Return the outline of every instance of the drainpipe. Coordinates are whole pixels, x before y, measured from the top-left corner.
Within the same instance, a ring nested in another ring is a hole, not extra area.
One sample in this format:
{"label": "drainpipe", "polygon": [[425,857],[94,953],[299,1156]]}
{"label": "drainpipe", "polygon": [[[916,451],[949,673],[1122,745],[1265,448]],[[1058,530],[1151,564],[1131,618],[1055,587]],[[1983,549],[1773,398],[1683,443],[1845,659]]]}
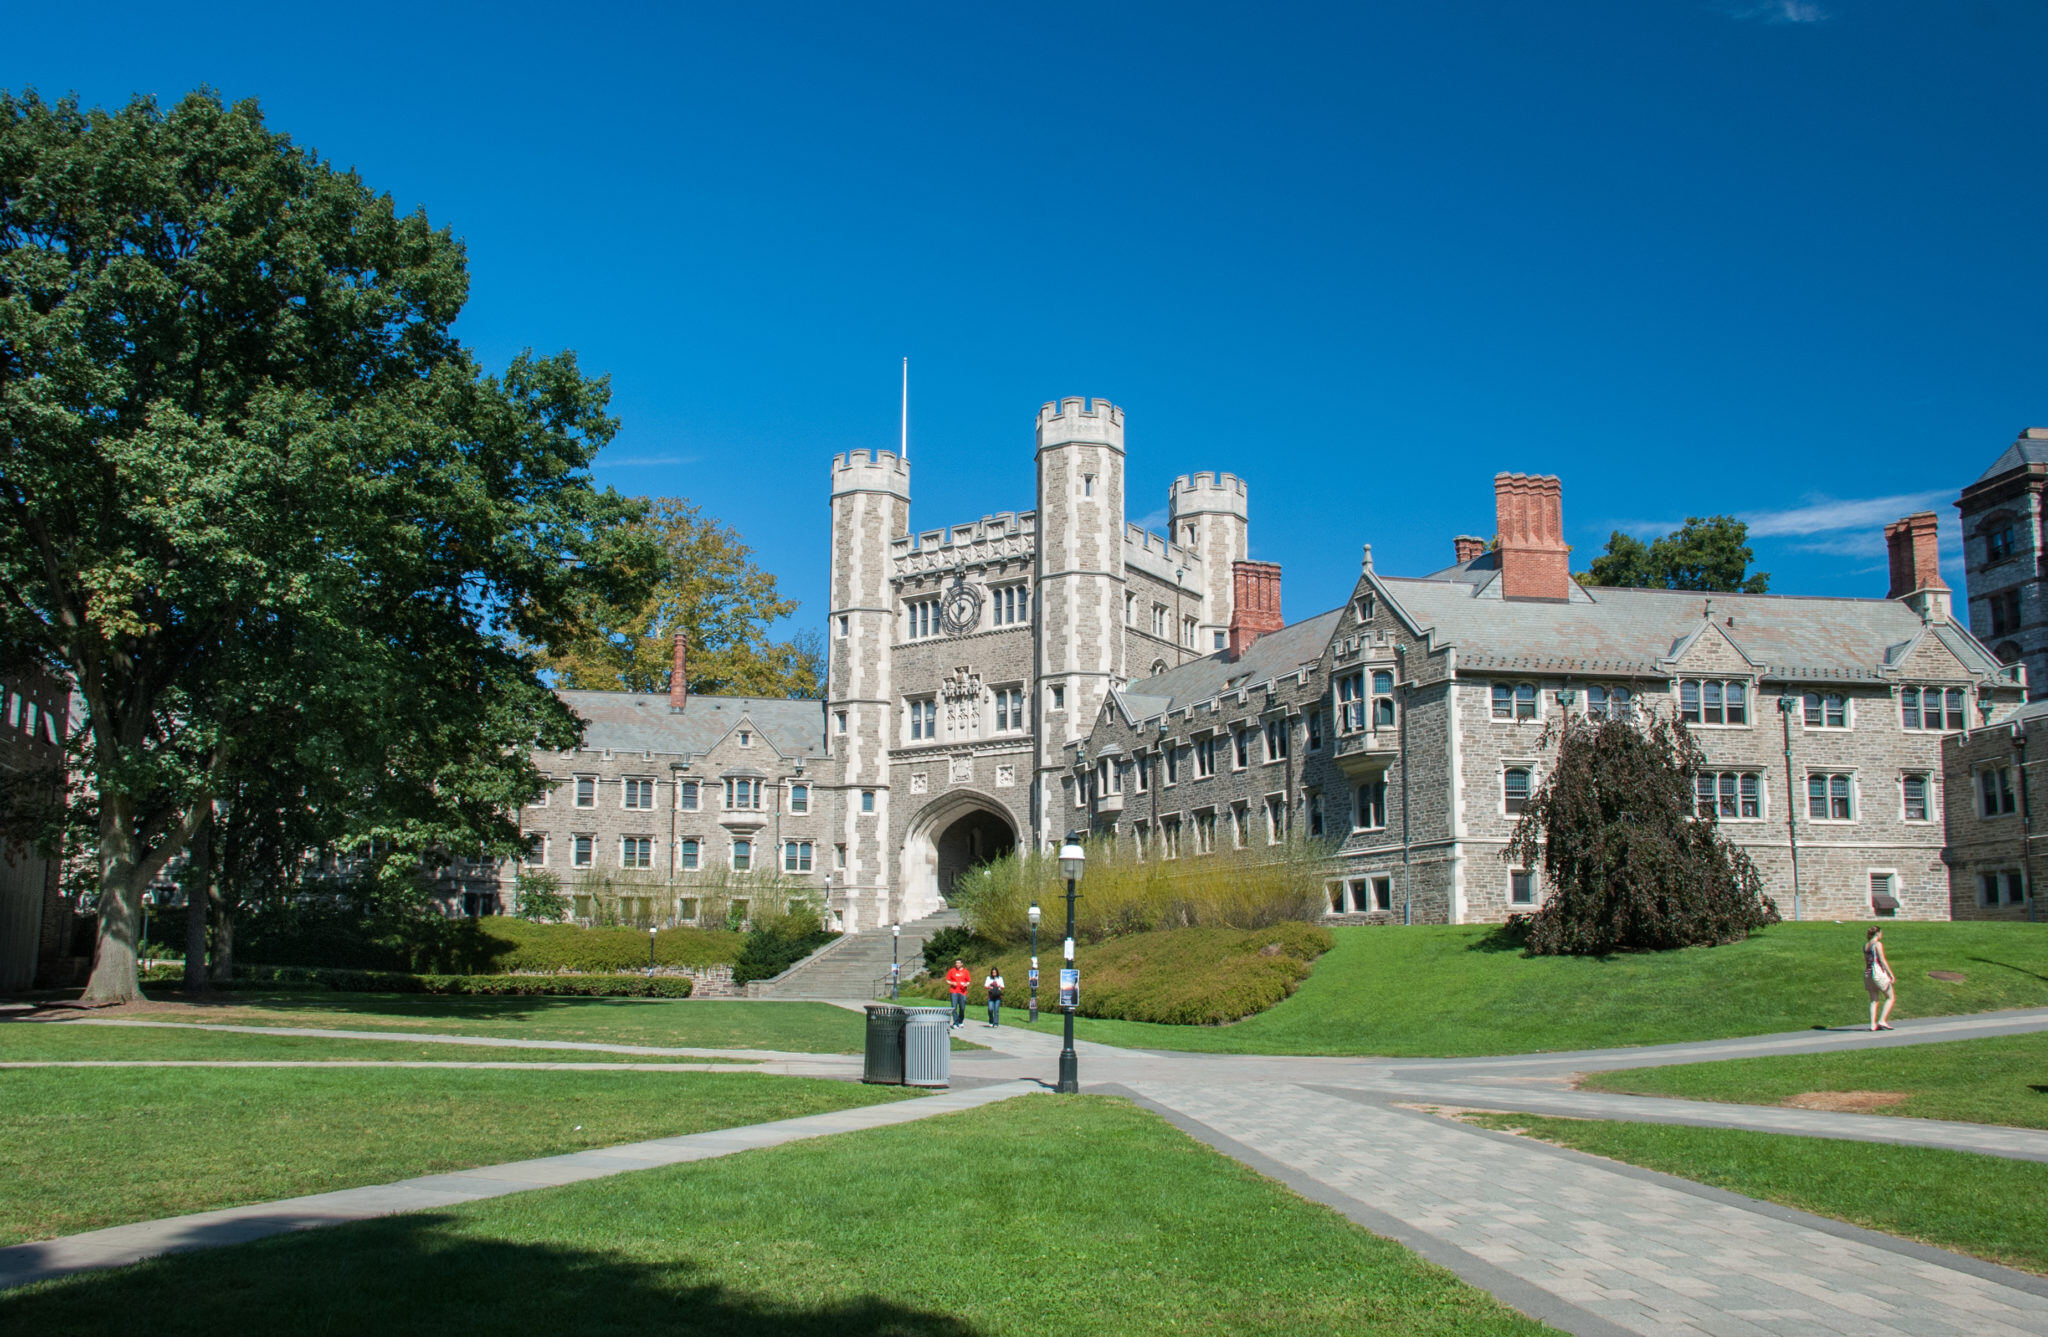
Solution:
{"label": "drainpipe", "polygon": [[1790,717],[1800,703],[1797,697],[1781,694],[1779,701],[1783,730],[1783,752],[1787,773],[1787,791],[1788,795],[1787,820],[1788,839],[1790,846],[1794,896],[1794,922],[1801,919],[1801,887],[1796,832],[1797,791],[1794,776],[1790,729]]}
{"label": "drainpipe", "polygon": [[2031,870],[2031,848],[2032,838],[2030,796],[2027,780],[2025,727],[2023,723],[2016,721],[2010,726],[2018,757],[2019,793],[2023,831],[2022,857],[2028,922],[2035,922],[2035,907],[2036,901]]}

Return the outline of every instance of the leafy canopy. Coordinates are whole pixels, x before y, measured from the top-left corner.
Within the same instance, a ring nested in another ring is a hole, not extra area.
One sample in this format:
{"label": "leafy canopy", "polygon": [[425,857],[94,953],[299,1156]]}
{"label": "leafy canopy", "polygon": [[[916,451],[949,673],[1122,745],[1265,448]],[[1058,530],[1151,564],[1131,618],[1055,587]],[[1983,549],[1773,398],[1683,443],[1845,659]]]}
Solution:
{"label": "leafy canopy", "polygon": [[1695,813],[1696,782],[1704,759],[1683,724],[1655,715],[1647,720],[1571,720],[1562,729],[1555,765],[1515,826],[1506,857],[1521,868],[1542,868],[1546,895],[1542,908],[1525,922],[1531,953],[1589,955],[1733,942],[1780,917],[1749,858],[1720,834],[1711,802]]}
{"label": "leafy canopy", "polygon": [[592,486],[586,466],[614,430],[605,382],[582,376],[572,354],[518,356],[500,377],[486,374],[451,332],[468,286],[461,244],[265,126],[258,106],[195,92],[167,110],[143,97],[112,113],[0,92],[0,671],[33,664],[69,678],[85,703],[73,747],[88,785],[101,939],[88,999],[132,998],[138,895],[224,800],[274,847],[250,867],[288,863],[274,846],[338,840],[416,861],[432,849],[511,850],[517,832],[504,815],[541,785],[527,749],[570,742],[579,728],[515,645],[558,639],[592,598],[631,598],[638,506]]}
{"label": "leafy canopy", "polygon": [[660,553],[651,586],[624,599],[593,592],[580,607],[574,635],[540,647],[537,654],[567,688],[665,693],[672,674],[674,634],[681,629],[688,637],[688,684],[693,693],[805,698],[821,694],[824,667],[821,639],[812,631],[782,643],[769,639],[770,626],[797,610],[797,602],[779,596],[775,576],[760,569],[738,533],[680,497],[654,498],[643,518],[630,527]]}
{"label": "leafy canopy", "polygon": [[1762,593],[1768,591],[1769,573],[1747,573],[1755,555],[1747,543],[1747,523],[1727,515],[1705,517],[1689,517],[1679,529],[1648,544],[1619,531],[1612,532],[1603,554],[1592,561],[1590,571],[1578,577],[1583,583],[1600,586]]}

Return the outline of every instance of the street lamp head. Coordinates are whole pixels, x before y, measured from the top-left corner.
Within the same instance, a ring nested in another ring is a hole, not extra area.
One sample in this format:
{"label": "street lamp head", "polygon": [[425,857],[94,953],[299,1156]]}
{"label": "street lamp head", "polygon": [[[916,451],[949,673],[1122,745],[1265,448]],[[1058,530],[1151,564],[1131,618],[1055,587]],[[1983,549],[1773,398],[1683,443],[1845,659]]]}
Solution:
{"label": "street lamp head", "polygon": [[901,926],[900,923],[892,923],[891,927],[892,937],[900,937]]}
{"label": "street lamp head", "polygon": [[658,926],[650,925],[648,930],[651,937],[657,935],[658,931]]}
{"label": "street lamp head", "polygon": [[1082,876],[1086,855],[1078,833],[1070,833],[1058,854],[1062,875],[1067,881],[1078,881]]}
{"label": "street lamp head", "polygon": [[1035,927],[1040,922],[1042,915],[1041,907],[1034,901],[1028,906],[1027,917],[1030,924]]}

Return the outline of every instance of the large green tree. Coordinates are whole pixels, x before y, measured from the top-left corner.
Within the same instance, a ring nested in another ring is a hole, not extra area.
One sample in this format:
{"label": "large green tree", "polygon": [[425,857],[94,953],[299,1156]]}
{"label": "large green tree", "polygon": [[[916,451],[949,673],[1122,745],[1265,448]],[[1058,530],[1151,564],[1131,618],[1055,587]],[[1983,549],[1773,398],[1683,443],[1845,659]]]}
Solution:
{"label": "large green tree", "polygon": [[1679,529],[1647,543],[1618,531],[1612,532],[1603,554],[1592,561],[1589,571],[1578,578],[1589,585],[1755,593],[1768,592],[1769,573],[1750,573],[1748,567],[1755,557],[1747,542],[1747,523],[1727,515],[1704,517],[1689,517]]}
{"label": "large green tree", "polygon": [[265,805],[347,802],[353,841],[510,848],[507,808],[540,786],[526,749],[572,741],[578,728],[516,646],[560,638],[590,599],[630,597],[635,504],[591,486],[587,463],[613,432],[604,381],[583,377],[570,354],[518,357],[502,375],[487,375],[451,332],[468,290],[463,250],[455,239],[265,126],[258,107],[197,92],[167,109],[142,98],[115,112],[0,93],[0,667],[36,662],[68,677],[85,704],[73,747],[89,781],[100,933],[88,1000],[133,998],[139,896],[224,801],[254,823]]}
{"label": "large green tree", "polygon": [[623,599],[594,594],[585,602],[575,635],[546,646],[539,652],[565,687],[584,689],[664,693],[672,675],[674,634],[687,634],[689,687],[694,692],[801,698],[821,693],[825,655],[817,632],[800,632],[788,641],[772,640],[770,626],[797,610],[797,602],[780,596],[774,576],[758,567],[738,532],[681,498],[654,498],[636,531],[660,550],[659,568],[652,587]]}

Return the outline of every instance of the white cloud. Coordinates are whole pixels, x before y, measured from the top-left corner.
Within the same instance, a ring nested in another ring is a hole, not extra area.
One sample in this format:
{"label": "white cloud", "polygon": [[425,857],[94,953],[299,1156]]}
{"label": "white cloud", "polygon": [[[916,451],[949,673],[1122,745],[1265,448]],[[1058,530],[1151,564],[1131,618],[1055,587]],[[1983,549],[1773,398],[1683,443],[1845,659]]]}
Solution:
{"label": "white cloud", "polygon": [[1133,523],[1143,529],[1157,533],[1163,533],[1169,521],[1169,512],[1163,508],[1154,511],[1136,519]]}
{"label": "white cloud", "polygon": [[1929,509],[1953,498],[1953,490],[1944,490],[1847,500],[1816,497],[1803,506],[1783,510],[1752,512],[1739,516],[1748,524],[1751,537],[1805,536],[1855,529],[1871,530],[1870,540],[1882,547],[1881,526],[1908,514]]}
{"label": "white cloud", "polygon": [[1741,0],[1722,5],[1723,12],[1733,18],[1773,24],[1812,24],[1827,21],[1829,13],[1813,0]]}
{"label": "white cloud", "polygon": [[635,467],[667,467],[684,465],[696,462],[697,456],[683,454],[667,455],[625,456],[617,457],[601,455],[595,463],[600,467],[614,468]]}

